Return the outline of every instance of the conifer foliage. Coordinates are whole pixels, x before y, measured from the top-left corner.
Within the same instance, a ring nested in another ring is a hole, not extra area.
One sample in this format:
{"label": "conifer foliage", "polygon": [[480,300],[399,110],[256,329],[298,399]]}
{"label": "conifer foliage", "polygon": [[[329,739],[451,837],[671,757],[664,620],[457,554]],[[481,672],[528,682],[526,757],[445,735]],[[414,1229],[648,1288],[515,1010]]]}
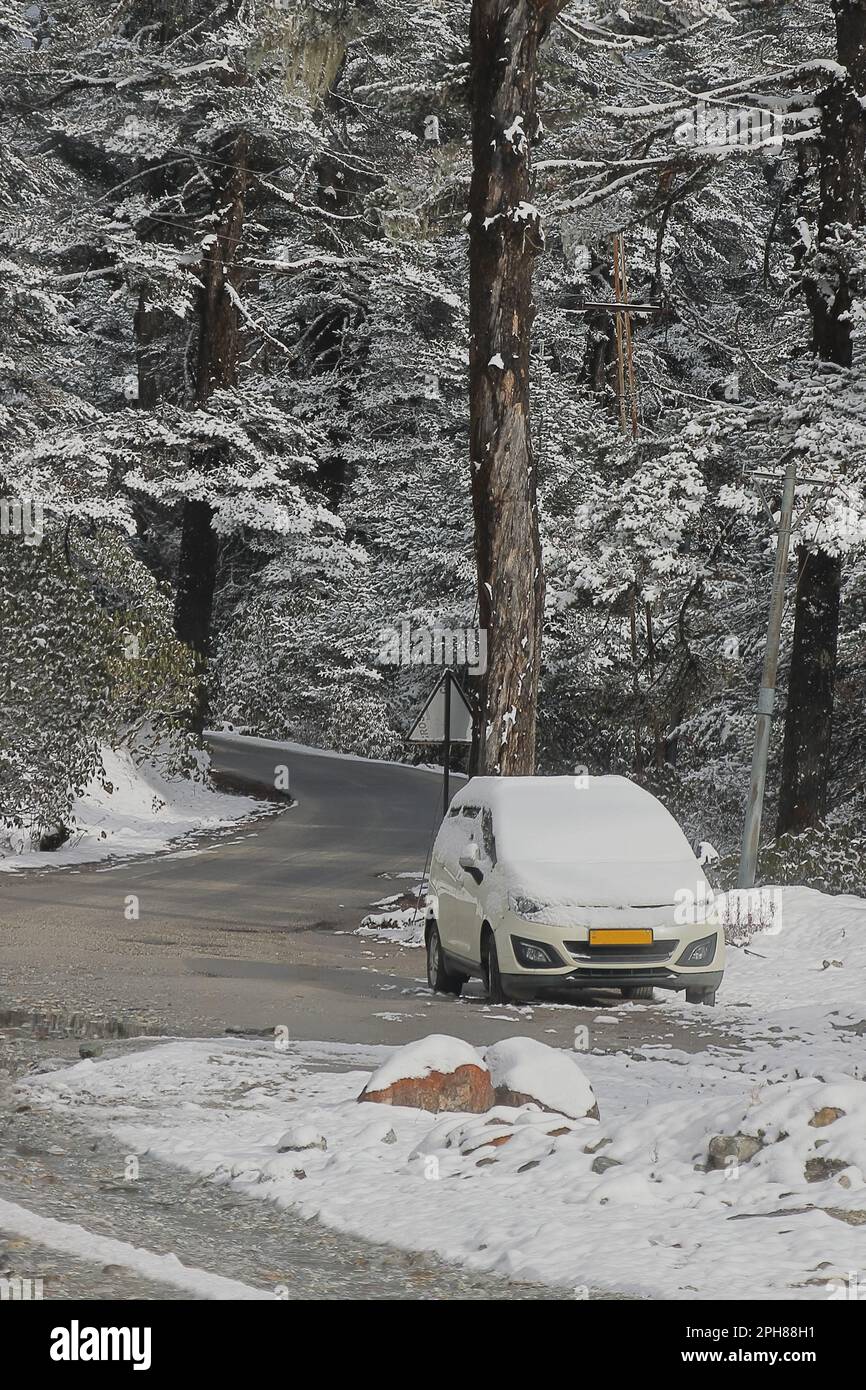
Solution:
{"label": "conifer foliage", "polygon": [[[866,568],[866,423],[863,392],[862,0],[784,0],[734,7],[703,0],[631,6],[455,0],[0,0],[0,521],[0,815],[7,826],[50,835],[99,763],[99,748],[125,742],[192,770],[194,733],[208,720],[372,755],[406,757],[405,733],[438,672],[409,659],[394,633],[486,629],[490,669],[461,671],[484,711],[479,765],[491,771],[615,771],[641,779],[666,799],[692,835],[733,856],[742,822],[773,559],[780,459],[796,450],[799,480],[767,811],[766,873],[847,887],[862,881]],[[640,310],[626,319],[603,306],[626,291]]]}

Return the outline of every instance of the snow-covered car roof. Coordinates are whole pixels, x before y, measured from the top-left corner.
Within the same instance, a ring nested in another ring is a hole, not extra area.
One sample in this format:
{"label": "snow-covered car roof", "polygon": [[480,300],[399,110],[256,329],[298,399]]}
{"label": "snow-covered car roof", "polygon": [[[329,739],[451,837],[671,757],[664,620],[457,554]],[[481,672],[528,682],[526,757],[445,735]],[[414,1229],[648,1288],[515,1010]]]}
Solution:
{"label": "snow-covered car roof", "polygon": [[557,846],[586,861],[620,863],[638,861],[691,863],[694,853],[675,819],[651,793],[621,776],[560,777],[474,777],[453,798],[452,807],[480,805],[492,809],[498,843],[509,855],[529,858],[555,858]]}

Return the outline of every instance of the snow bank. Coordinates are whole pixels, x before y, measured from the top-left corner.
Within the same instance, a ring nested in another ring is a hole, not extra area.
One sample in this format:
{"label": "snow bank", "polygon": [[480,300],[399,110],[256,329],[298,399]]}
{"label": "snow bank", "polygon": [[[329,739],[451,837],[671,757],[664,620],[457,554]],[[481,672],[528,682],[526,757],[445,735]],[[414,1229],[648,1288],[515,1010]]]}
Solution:
{"label": "snow bank", "polygon": [[726,1008],[723,1019],[742,1002],[748,1004],[751,1011],[785,1015],[790,1026],[825,1024],[832,1018],[839,1027],[846,1019],[856,1023],[864,1018],[864,982],[866,978],[866,899],[850,895],[831,896],[809,888],[787,887],[781,889],[781,908],[769,929],[757,932],[740,946],[728,947],[726,973],[719,999]]}
{"label": "snow bank", "polygon": [[32,851],[21,832],[0,832],[0,871],[39,868],[49,868],[161,851],[186,833],[219,830],[266,809],[261,801],[215,791],[205,782],[179,778],[168,780],[153,764],[137,762],[128,751],[105,748],[102,753],[104,777],[94,777],[73,807],[76,828],[69,840],[55,852]]}
{"label": "snow bank", "polygon": [[392,895],[373,904],[375,911],[366,915],[354,933],[360,936],[370,937],[375,940],[415,947],[424,945],[425,910],[426,904],[426,884],[418,883],[410,892]]}
{"label": "snow bank", "polygon": [[185,1265],[173,1254],[158,1254],[116,1239],[95,1234],[79,1225],[65,1222],[33,1212],[0,1197],[0,1224],[5,1232],[24,1237],[48,1248],[62,1252],[72,1257],[104,1265],[117,1265],[143,1277],[176,1287],[184,1291],[188,1298],[235,1301],[273,1299],[273,1293],[202,1269]]}

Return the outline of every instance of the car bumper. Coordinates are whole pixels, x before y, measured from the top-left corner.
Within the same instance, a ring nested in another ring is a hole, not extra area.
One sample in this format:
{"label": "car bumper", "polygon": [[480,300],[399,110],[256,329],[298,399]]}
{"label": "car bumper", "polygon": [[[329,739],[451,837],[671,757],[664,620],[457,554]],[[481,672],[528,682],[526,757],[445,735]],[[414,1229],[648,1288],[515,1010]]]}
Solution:
{"label": "car bumper", "polygon": [[651,967],[643,968],[633,966],[626,968],[606,967],[592,967],[574,970],[564,973],[550,971],[536,972],[522,971],[518,974],[502,974],[503,984],[510,994],[566,993],[577,990],[589,991],[647,986],[674,991],[689,989],[716,990],[722,983],[723,970],[679,972],[665,967]]}

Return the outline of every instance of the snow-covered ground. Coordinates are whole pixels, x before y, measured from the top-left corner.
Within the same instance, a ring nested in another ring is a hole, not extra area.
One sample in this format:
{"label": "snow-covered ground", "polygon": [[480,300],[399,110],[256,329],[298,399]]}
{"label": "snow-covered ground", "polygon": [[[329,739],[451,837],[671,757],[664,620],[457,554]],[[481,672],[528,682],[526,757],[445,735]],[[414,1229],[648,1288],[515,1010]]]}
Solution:
{"label": "snow-covered ground", "polygon": [[[719,1008],[709,1017],[673,998],[654,1006],[621,1004],[620,1009],[652,1008],[722,1027],[724,1040],[693,1054],[654,1044],[619,1053],[559,1052],[589,1078],[599,1106],[600,1121],[565,1119],[535,1109],[502,1107],[479,1116],[436,1115],[403,1107],[356,1103],[359,1093],[392,1049],[328,1044],[266,1044],[242,1041],[173,1041],[107,1061],[90,1061],[26,1082],[30,1102],[74,1110],[97,1130],[108,1130],[146,1165],[148,1154],[245,1193],[293,1206],[335,1228],[409,1248],[430,1250],[475,1269],[564,1285],[581,1297],[587,1288],[618,1290],[652,1298],[824,1299],[866,1289],[866,1036],[866,901],[787,888],[780,921],[732,952]],[[709,1141],[719,1135],[752,1138],[753,1156],[708,1168]]]}
{"label": "snow-covered ground", "polygon": [[96,1234],[75,1223],[63,1222],[51,1217],[38,1215],[28,1209],[0,1197],[0,1226],[4,1231],[75,1258],[102,1265],[114,1265],[141,1275],[146,1278],[181,1289],[187,1297],[228,1300],[265,1300],[273,1295],[233,1279],[182,1264],[174,1254],[157,1254],[116,1239]]}
{"label": "snow-covered ground", "polygon": [[56,867],[162,851],[174,841],[192,832],[210,832],[262,813],[266,808],[260,800],[218,792],[205,782],[179,778],[168,780],[154,764],[137,762],[127,750],[103,749],[104,777],[94,777],[73,807],[75,829],[67,842],[54,852],[32,851],[25,831],[0,830],[0,871]]}
{"label": "snow-covered ground", "polygon": [[357,935],[370,937],[375,940],[413,947],[424,946],[424,938],[426,894],[426,881],[417,881],[417,875],[408,874],[408,878],[412,881],[404,892],[388,896],[372,904],[374,911],[365,916],[356,930]]}

